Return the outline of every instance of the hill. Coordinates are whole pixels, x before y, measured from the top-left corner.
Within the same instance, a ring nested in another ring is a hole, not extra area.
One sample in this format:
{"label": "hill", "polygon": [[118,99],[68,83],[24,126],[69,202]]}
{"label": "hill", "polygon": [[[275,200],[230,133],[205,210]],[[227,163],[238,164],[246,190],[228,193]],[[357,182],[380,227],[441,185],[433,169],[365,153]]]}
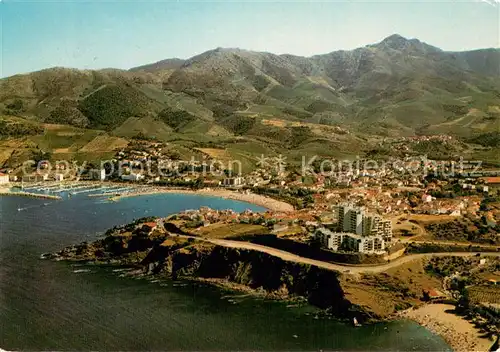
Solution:
{"label": "hill", "polygon": [[255,151],[293,154],[297,151],[321,151],[327,154],[353,155],[373,146],[359,141],[372,140],[366,136],[404,136],[428,134],[450,134],[471,142],[500,131],[500,49],[488,49],[463,52],[447,52],[417,40],[393,35],[377,43],[349,51],[335,51],[327,54],[304,57],[234,49],[218,48],[187,59],[168,59],[128,70],[83,70],[53,68],[0,80],[0,113],[40,124],[53,123],[104,131],[114,136],[131,138],[139,134],[195,148],[214,147],[238,150],[240,144],[250,146],[249,155]]}

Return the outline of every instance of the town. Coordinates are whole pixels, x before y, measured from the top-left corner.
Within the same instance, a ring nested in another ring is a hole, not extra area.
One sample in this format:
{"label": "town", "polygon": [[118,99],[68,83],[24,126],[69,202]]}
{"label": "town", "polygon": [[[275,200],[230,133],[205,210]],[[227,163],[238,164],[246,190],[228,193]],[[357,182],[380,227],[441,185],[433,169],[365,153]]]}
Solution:
{"label": "town", "polygon": [[[202,152],[185,160],[166,143],[144,140],[134,140],[125,148],[118,151],[113,159],[97,165],[91,163],[80,166],[60,162],[40,161],[29,168],[6,169],[0,170],[0,188],[14,186],[29,190],[41,189],[52,194],[68,190],[74,193],[102,190],[91,196],[119,196],[149,193],[166,189],[222,190],[236,194],[261,196],[293,205],[293,215],[274,211],[273,219],[281,227],[288,227],[287,217],[296,222],[301,219],[314,226],[312,233],[324,247],[334,251],[349,251],[376,254],[386,253],[393,244],[410,239],[464,242],[495,246],[499,244],[498,229],[500,218],[500,183],[499,170],[494,168],[482,168],[471,173],[470,165],[455,161],[432,160],[425,157],[408,157],[402,160],[391,159],[377,160],[357,159],[349,164],[344,161],[315,159],[304,166],[286,162],[281,156],[263,157],[256,161],[256,167],[244,173],[235,161],[218,159]],[[417,142],[437,139],[447,143],[449,136],[432,136],[411,138]],[[448,225],[452,225],[450,230],[442,231]],[[304,227],[299,233],[309,233]],[[329,165],[330,169],[325,170],[324,165]]]}

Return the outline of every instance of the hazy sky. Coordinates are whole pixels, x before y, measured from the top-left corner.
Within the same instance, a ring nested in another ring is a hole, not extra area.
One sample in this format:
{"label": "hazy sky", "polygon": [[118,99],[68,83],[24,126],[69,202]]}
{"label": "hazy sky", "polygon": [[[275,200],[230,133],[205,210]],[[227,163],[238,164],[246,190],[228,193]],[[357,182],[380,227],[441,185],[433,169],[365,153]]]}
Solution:
{"label": "hazy sky", "polygon": [[181,0],[172,2],[162,1],[32,1],[0,0],[1,29],[1,77],[57,66],[84,68],[128,68],[172,57],[186,58],[217,47],[237,47],[254,50],[310,56],[341,49],[350,49],[379,41],[396,32],[408,38],[416,38],[446,50],[461,50],[499,46],[500,0],[401,1],[294,1],[248,1],[188,2]]}

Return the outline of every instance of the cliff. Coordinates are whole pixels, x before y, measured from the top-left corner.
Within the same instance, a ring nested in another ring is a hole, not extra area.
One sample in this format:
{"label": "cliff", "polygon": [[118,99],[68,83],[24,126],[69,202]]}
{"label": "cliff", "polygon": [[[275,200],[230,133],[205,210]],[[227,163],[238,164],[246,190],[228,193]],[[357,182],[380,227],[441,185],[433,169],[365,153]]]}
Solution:
{"label": "cliff", "polygon": [[262,252],[225,247],[196,240],[169,235],[162,231],[153,231],[138,223],[106,232],[106,237],[92,243],[84,243],[66,248],[59,252],[45,257],[77,261],[89,261],[95,263],[108,263],[132,265],[137,267],[136,274],[162,276],[178,279],[191,279],[211,282],[228,287],[263,293],[267,296],[283,299],[303,299],[337,317],[349,319],[355,317],[360,321],[373,321],[388,318],[396,311],[418,303],[418,285],[414,288],[408,287],[398,274],[364,275],[351,275],[328,270],[305,264],[287,261]]}

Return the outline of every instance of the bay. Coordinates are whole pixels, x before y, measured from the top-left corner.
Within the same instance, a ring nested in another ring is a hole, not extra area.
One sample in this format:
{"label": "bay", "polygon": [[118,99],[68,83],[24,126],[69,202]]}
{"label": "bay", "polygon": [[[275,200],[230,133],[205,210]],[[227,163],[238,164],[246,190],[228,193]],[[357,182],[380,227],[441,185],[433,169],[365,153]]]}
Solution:
{"label": "bay", "polygon": [[69,263],[39,260],[40,253],[58,250],[65,246],[84,241],[91,241],[108,228],[145,216],[164,216],[186,209],[194,209],[204,205],[217,209],[231,208],[236,211],[264,209],[247,203],[213,197],[176,194],[165,194],[126,198],[114,203],[81,195],[59,201],[10,196],[0,196],[0,347],[9,350],[277,350],[451,350],[444,340],[412,322],[402,321],[364,326],[357,328],[327,319],[314,319],[314,307],[287,307],[285,303],[269,301],[225,292],[211,286],[166,280],[153,282],[126,277],[111,268],[76,266]]}

